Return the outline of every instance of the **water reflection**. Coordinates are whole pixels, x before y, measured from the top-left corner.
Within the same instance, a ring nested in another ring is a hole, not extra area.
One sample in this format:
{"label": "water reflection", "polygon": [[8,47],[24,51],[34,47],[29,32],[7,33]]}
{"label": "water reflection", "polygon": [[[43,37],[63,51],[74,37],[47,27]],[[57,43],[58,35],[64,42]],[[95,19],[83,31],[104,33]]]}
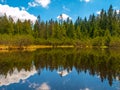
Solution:
{"label": "water reflection", "polygon": [[[32,76],[36,73],[39,75],[45,70],[45,71],[49,71],[58,73],[61,77],[64,77],[74,72],[73,68],[74,69],[77,71],[78,75],[84,71],[86,74],[89,73],[89,75],[96,76],[101,79],[102,83],[103,82],[107,79],[110,85],[112,86],[114,80],[120,80],[120,54],[119,50],[93,50],[95,49],[89,50],[91,49],[86,50],[80,49],[81,50],[69,49],[45,49],[41,50],[38,50],[34,52],[14,52],[6,53],[8,52],[2,53],[0,53],[0,87],[4,85],[9,85],[13,83],[19,83],[22,79],[23,83],[29,82],[29,88],[35,88],[38,90],[40,90],[45,89],[50,90],[51,88],[47,82],[44,82],[40,84],[38,83],[31,83],[28,81],[23,82],[25,80]],[[79,89],[82,90],[89,90],[89,88],[85,87],[87,88]]]}
{"label": "water reflection", "polygon": [[42,83],[42,85],[35,90],[50,90],[50,86],[46,83]]}
{"label": "water reflection", "polygon": [[40,73],[41,69],[43,69],[45,67],[51,71],[55,70],[54,69],[58,70],[62,67],[64,69],[68,69],[66,70],[72,71],[72,69],[74,66],[79,74],[82,71],[87,72],[85,71],[89,71],[89,74],[95,76],[93,75],[98,75],[101,79],[102,83],[103,81],[103,80],[107,79],[109,80],[109,84],[112,85],[113,78],[114,79],[119,79],[120,81],[120,53],[119,53],[115,51],[110,51],[106,50],[102,51],[96,50],[76,50],[78,51],[70,50],[63,50],[59,49],[61,50],[53,50],[45,51],[44,53],[38,52],[40,53],[35,54],[35,65],[39,73]]}
{"label": "water reflection", "polygon": [[11,84],[14,83],[19,83],[21,79],[22,81],[23,79],[23,81],[28,78],[32,75],[34,75],[36,72],[36,70],[34,66],[29,70],[31,71],[26,71],[23,69],[22,68],[19,72],[16,67],[15,69],[14,69],[12,73],[10,73],[8,72],[6,76],[4,75],[0,75],[0,79],[1,83],[0,81],[0,86],[6,85],[6,86]]}
{"label": "water reflection", "polygon": [[66,70],[62,69],[64,70],[58,70],[57,73],[62,77],[63,77],[69,74],[71,71],[69,71],[65,69]]}

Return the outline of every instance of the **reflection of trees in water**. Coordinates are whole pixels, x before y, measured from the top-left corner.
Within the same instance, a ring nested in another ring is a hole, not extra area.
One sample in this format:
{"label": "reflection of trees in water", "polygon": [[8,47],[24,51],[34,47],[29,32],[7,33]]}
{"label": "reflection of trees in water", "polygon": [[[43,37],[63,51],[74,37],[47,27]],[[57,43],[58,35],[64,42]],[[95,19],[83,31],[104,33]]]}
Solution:
{"label": "reflection of trees in water", "polygon": [[[44,68],[48,69],[51,71],[55,70],[59,70],[62,66],[63,69],[67,69],[71,71],[74,66],[79,74],[82,71],[89,71],[90,75],[97,75],[101,78],[101,82],[102,81],[106,79],[110,80],[109,81],[109,84],[112,85],[112,82],[117,76],[120,80],[120,52],[118,51],[110,50],[83,50],[83,49],[78,50],[68,49],[69,50],[63,49],[49,49],[43,50],[45,49],[33,52],[24,52],[4,53],[0,53],[0,74],[2,74],[6,75],[8,72],[11,73],[13,72],[14,68],[17,68],[19,72],[23,67],[26,70],[30,70],[33,63],[34,65],[35,64],[36,69],[37,69],[39,74],[41,73]],[[33,62],[34,59],[34,63]]]}
{"label": "reflection of trees in water", "polygon": [[9,52],[11,53],[5,52],[7,53],[0,53],[0,74],[2,74],[6,76],[8,73],[11,73],[11,75],[16,67],[18,71],[19,71],[24,68],[25,70],[29,70],[30,71],[32,65],[33,55],[32,54],[34,53],[28,52]]}
{"label": "reflection of trees in water", "polygon": [[96,50],[76,50],[78,51],[71,50],[67,51],[63,50],[51,50],[43,53],[41,52],[35,52],[38,54],[35,54],[35,65],[38,70],[40,70],[44,68],[49,69],[52,71],[55,69],[57,70],[61,67],[65,68],[63,69],[68,69],[68,67],[71,71],[74,66],[79,74],[82,71],[89,71],[90,75],[96,75],[100,76],[101,80],[102,81],[106,79],[110,80],[109,81],[109,84],[112,85],[113,78],[114,80],[118,76],[120,80],[120,78],[119,73],[120,75],[120,53],[119,53],[115,51],[110,51],[106,50],[102,51]]}

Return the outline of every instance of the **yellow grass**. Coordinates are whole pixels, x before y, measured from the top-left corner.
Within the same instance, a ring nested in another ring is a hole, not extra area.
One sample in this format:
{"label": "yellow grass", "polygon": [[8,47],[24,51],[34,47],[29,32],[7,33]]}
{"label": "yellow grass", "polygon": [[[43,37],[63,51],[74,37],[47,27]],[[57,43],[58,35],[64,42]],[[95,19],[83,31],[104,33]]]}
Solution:
{"label": "yellow grass", "polygon": [[29,51],[33,51],[37,49],[50,48],[73,48],[75,46],[71,45],[60,45],[56,46],[50,45],[36,45],[24,46],[20,48],[19,46],[12,46],[0,45],[0,52],[7,52],[9,50],[19,50],[20,49]]}
{"label": "yellow grass", "polygon": [[50,45],[29,45],[31,46],[23,47],[29,49],[33,49],[46,48],[52,48],[54,46]]}
{"label": "yellow grass", "polygon": [[59,48],[74,48],[74,46],[72,45],[60,45],[55,47]]}
{"label": "yellow grass", "polygon": [[[18,46],[12,46],[0,45],[0,52],[10,52],[14,51],[12,52],[20,50],[25,51],[35,51],[37,49],[52,48],[73,48],[76,46],[72,45],[59,45],[55,46],[51,45],[34,45],[26,46],[22,46],[21,48]],[[100,48],[104,49],[105,48],[109,48],[106,46],[101,46]],[[92,48],[92,46],[85,46],[85,48]],[[82,48],[82,47],[83,46],[79,47]]]}
{"label": "yellow grass", "polygon": [[109,47],[107,46],[102,46],[99,48],[103,48],[104,49]]}

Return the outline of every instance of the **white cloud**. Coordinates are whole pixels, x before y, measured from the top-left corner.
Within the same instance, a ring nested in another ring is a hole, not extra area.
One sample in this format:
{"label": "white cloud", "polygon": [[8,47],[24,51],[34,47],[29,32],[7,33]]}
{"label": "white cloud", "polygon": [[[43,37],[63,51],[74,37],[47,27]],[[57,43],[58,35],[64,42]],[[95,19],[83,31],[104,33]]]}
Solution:
{"label": "white cloud", "polygon": [[48,8],[48,6],[51,2],[51,0],[34,0],[33,2],[29,2],[28,5],[31,7],[42,6],[44,8]]}
{"label": "white cloud", "polygon": [[85,0],[85,2],[90,2],[90,0]]}
{"label": "white cloud", "polygon": [[50,87],[47,83],[43,83],[41,86],[36,89],[37,90],[50,90]]}
{"label": "white cloud", "polygon": [[116,10],[117,14],[119,14],[120,12],[120,10]]}
{"label": "white cloud", "polygon": [[115,9],[118,15],[120,12],[120,11],[119,7],[118,8],[117,6],[113,7],[114,11]]}
{"label": "white cloud", "polygon": [[35,7],[39,5],[38,4],[34,2],[30,2],[27,4],[31,7]]}
{"label": "white cloud", "polygon": [[60,19],[67,20],[67,18],[72,19],[69,15],[62,13],[64,14],[62,14],[58,16],[57,15],[57,19]]}
{"label": "white cloud", "polygon": [[89,0],[80,0],[80,2],[86,2],[87,3],[91,1]]}
{"label": "white cloud", "polygon": [[70,9],[65,6],[61,7],[66,11],[70,11]]}
{"label": "white cloud", "polygon": [[101,12],[101,11],[102,10],[96,12],[99,16]]}
{"label": "white cloud", "polygon": [[51,1],[49,0],[34,0],[43,7],[45,8],[49,6],[47,5],[49,5]]}
{"label": "white cloud", "polygon": [[11,7],[7,5],[1,5],[0,3],[0,16],[4,16],[6,14],[7,17],[11,16],[15,22],[19,19],[22,21],[26,20],[30,20],[34,23],[35,22],[37,18],[33,15],[29,13],[25,10],[26,9],[22,7],[22,10],[19,9],[21,8],[15,7]]}

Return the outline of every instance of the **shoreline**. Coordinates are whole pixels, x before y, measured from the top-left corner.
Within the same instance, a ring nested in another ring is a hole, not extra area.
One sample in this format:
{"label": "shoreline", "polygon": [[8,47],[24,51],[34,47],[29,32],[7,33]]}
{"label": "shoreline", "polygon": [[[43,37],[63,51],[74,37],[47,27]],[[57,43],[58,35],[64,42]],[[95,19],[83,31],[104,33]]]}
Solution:
{"label": "shoreline", "polygon": [[10,46],[4,45],[0,45],[0,51],[2,51],[6,50],[4,51],[9,50],[34,50],[39,49],[52,48],[74,48],[76,46],[72,45],[56,45],[58,46],[50,45],[35,45],[23,46],[19,47],[21,46]]}
{"label": "shoreline", "polygon": [[104,49],[111,48],[118,48],[120,47],[116,47],[102,46],[94,46],[88,45],[90,46],[86,45],[79,45],[81,46],[77,45],[79,46],[71,45],[35,45],[23,46],[19,47],[21,46],[12,46],[4,45],[0,45],[0,52],[2,52],[6,51],[4,52],[8,51],[12,50],[10,51],[14,50],[12,51],[16,50],[14,51],[18,50],[29,51],[33,51],[39,49],[43,49],[47,48],[45,49],[49,48],[47,49],[52,48],[50,49],[55,48],[82,48],[80,49],[84,48],[88,49],[89,47],[89,49],[94,48]]}

